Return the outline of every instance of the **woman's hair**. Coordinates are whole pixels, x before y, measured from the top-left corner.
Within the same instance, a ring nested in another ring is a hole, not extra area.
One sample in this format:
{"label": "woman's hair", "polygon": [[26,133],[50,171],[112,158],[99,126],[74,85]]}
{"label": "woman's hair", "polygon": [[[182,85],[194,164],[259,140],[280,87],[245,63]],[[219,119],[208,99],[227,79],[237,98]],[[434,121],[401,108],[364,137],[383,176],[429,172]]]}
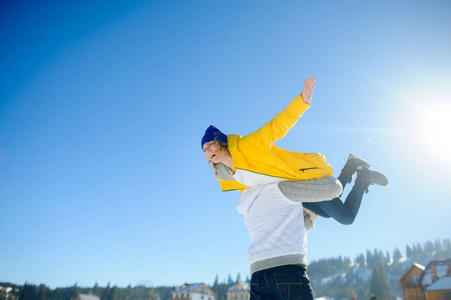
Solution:
{"label": "woman's hair", "polygon": [[[224,150],[228,151],[228,143],[223,142],[219,141],[214,141],[215,144],[218,145],[218,152]],[[219,168],[219,164],[213,162],[213,169],[216,170]],[[210,159],[208,162],[209,167],[210,166],[210,162],[212,162]]]}

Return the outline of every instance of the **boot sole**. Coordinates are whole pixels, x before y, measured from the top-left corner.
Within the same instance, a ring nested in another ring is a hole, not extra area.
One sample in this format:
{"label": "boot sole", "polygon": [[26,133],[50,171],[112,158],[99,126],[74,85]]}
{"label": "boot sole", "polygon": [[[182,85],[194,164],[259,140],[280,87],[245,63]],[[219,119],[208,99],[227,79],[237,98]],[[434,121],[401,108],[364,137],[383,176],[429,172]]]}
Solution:
{"label": "boot sole", "polygon": [[348,161],[354,161],[353,163],[356,167],[358,169],[364,167],[369,168],[367,169],[371,168],[371,164],[368,163],[368,162],[354,154],[351,153],[348,157]]}
{"label": "boot sole", "polygon": [[371,176],[373,180],[372,179],[372,184],[376,184],[381,186],[384,187],[388,186],[388,180],[386,177],[386,176],[379,172],[375,171],[369,171],[371,172]]}

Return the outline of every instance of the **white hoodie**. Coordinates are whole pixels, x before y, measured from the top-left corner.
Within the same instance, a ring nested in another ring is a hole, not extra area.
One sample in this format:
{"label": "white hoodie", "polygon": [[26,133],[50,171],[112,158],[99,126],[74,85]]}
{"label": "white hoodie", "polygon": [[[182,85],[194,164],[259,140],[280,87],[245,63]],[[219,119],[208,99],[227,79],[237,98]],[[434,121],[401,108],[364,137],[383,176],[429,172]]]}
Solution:
{"label": "white hoodie", "polygon": [[245,224],[249,231],[252,244],[248,252],[248,260],[251,271],[251,274],[257,271],[283,265],[296,264],[307,266],[307,261],[305,257],[307,253],[307,234],[304,225],[304,220],[302,204],[294,202],[285,197],[280,190],[277,182],[244,189],[241,199],[237,206],[237,210],[244,215]]}

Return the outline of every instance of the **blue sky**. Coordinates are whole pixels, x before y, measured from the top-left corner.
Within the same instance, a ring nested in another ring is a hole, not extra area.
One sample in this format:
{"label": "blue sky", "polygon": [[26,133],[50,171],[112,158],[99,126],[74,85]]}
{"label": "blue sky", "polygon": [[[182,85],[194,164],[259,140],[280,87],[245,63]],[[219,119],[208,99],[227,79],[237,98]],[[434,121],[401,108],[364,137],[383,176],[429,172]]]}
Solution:
{"label": "blue sky", "polygon": [[180,285],[186,282],[212,282],[217,274],[221,280],[239,273],[243,279],[248,275],[247,252],[250,242],[242,217],[235,208],[240,196],[238,192],[222,193],[200,149],[200,140],[206,128],[212,123],[226,133],[249,134],[271,119],[299,93],[306,78],[313,76],[318,80],[311,107],[292,130],[276,144],[289,150],[324,153],[338,175],[349,153],[354,153],[370,161],[374,169],[384,172],[390,181],[388,188],[370,187],[354,225],[345,226],[328,219],[319,219],[308,238],[309,261],[343,255],[354,259],[356,255],[375,248],[392,253],[397,246],[403,253],[407,244],[451,237],[451,187],[448,176],[451,165],[449,130],[451,126],[451,55],[451,2],[445,1],[164,1],[39,1],[5,1],[0,10],[0,200],[2,211],[0,222],[0,282],[45,284],[51,287],[107,285]]}

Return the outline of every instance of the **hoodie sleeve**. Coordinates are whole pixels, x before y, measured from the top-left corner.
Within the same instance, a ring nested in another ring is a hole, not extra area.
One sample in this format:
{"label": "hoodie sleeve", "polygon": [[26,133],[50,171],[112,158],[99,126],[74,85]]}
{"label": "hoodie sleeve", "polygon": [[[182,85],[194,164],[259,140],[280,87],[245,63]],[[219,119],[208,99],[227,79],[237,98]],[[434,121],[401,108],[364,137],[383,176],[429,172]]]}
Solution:
{"label": "hoodie sleeve", "polygon": [[308,214],[305,214],[304,217],[304,226],[306,229],[308,231],[315,227],[314,223],[310,218]]}

